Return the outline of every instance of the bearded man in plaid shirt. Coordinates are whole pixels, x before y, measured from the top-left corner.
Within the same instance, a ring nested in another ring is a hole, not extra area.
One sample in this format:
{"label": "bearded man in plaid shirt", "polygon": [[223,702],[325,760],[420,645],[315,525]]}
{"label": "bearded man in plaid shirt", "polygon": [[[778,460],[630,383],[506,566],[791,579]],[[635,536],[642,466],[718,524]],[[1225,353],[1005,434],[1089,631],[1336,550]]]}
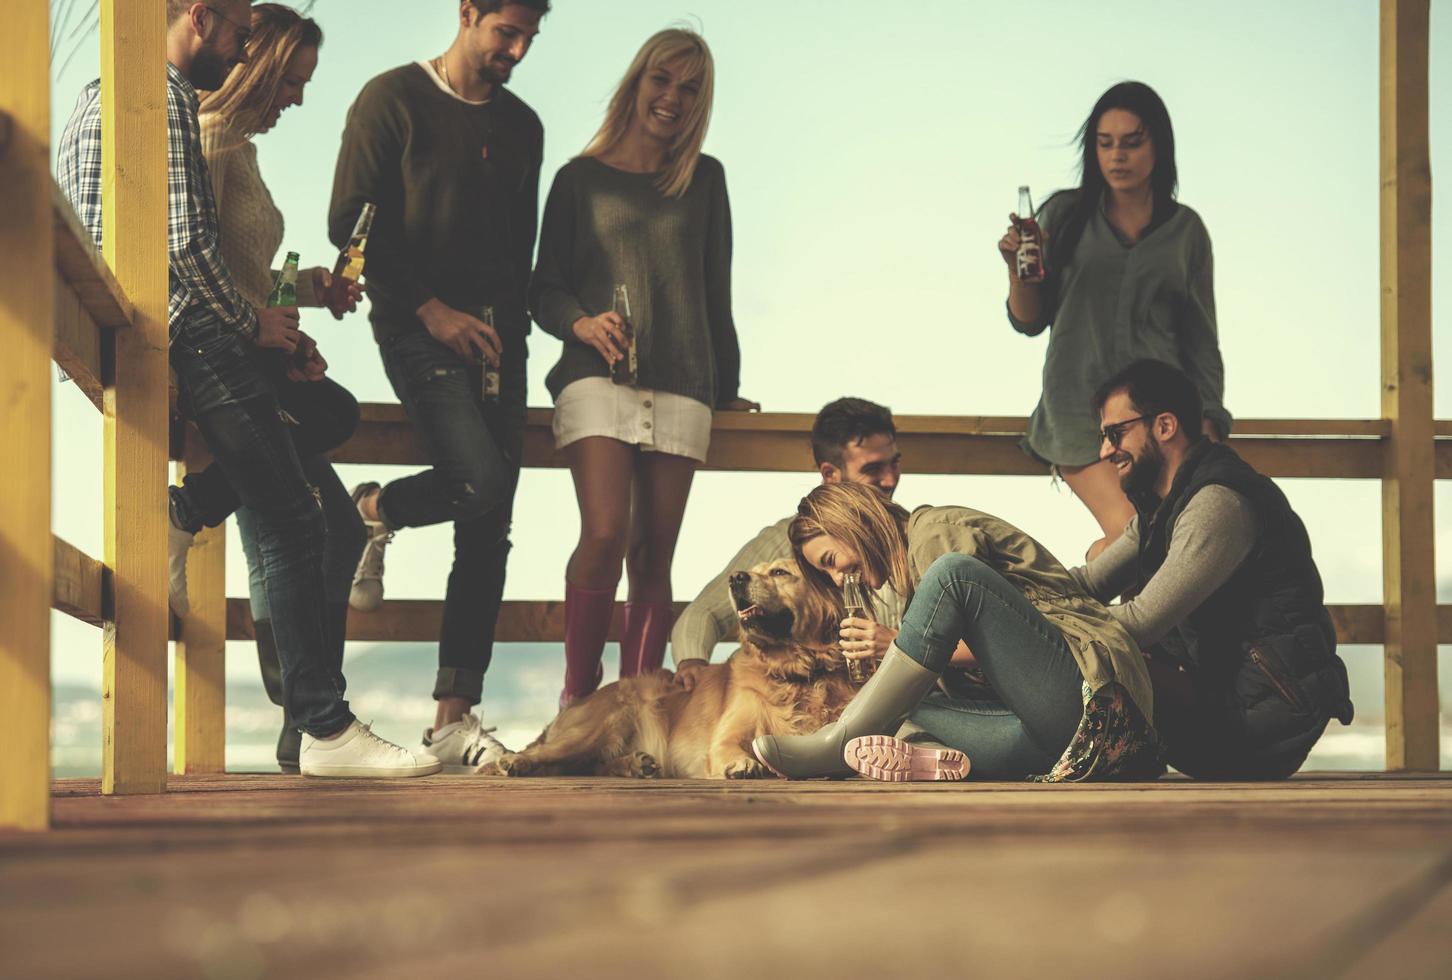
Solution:
{"label": "bearded man in plaid shirt", "polygon": [[[298,353],[301,341],[296,307],[256,309],[240,296],[220,255],[218,218],[200,138],[197,89],[215,91],[244,56],[251,33],[250,0],[167,0],[168,241],[170,362],[176,377],[179,408],[195,424],[243,504],[254,512],[288,712],[303,734],[299,765],[305,776],[414,776],[437,772],[441,764],[429,754],[412,753],[376,736],[353,716],[344,697],[345,681],[338,664],[328,662],[323,564],[325,525],[320,505],[304,474],[275,391],[262,366],[259,347]],[[100,81],[85,87],[60,142],[58,165],[60,187],[99,246],[102,240]],[[183,489],[173,488],[171,511],[174,530],[186,536],[201,526]]]}

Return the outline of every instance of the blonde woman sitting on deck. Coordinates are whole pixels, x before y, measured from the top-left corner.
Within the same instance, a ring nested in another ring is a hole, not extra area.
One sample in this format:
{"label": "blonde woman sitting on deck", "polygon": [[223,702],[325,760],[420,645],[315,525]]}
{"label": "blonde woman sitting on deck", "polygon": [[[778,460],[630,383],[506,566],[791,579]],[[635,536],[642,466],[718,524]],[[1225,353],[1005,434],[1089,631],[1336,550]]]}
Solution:
{"label": "blonde woman sitting on deck", "polygon": [[[822,593],[834,594],[847,574],[856,573],[868,588],[889,587],[910,598],[900,631],[873,675],[836,722],[809,736],[758,736],[752,747],[762,763],[788,779],[860,775],[887,780],[1018,779],[1155,778],[1162,770],[1148,673],[1137,645],[1101,604],[1083,593],[1056,559],[1024,532],[990,515],[964,507],[921,507],[911,514],[868,487],[845,483],[819,486],[803,500],[788,535],[807,580]],[[977,697],[956,697],[934,690],[961,640],[972,652],[990,688]],[[906,718],[915,731],[904,738],[892,737]]]}

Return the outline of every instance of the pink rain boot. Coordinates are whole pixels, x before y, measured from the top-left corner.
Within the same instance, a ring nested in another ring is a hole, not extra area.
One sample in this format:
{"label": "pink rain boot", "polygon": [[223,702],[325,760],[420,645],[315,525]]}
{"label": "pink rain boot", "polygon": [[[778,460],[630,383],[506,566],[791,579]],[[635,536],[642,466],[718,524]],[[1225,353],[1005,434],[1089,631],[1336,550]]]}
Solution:
{"label": "pink rain boot", "polygon": [[668,601],[633,601],[625,603],[621,647],[620,676],[624,678],[652,672],[661,668],[673,620],[673,604]]}
{"label": "pink rain boot", "polygon": [[615,588],[593,589],[576,586],[566,581],[565,638],[566,669],[564,686],[560,698],[560,709],[598,689],[603,677],[601,658],[613,616]]}

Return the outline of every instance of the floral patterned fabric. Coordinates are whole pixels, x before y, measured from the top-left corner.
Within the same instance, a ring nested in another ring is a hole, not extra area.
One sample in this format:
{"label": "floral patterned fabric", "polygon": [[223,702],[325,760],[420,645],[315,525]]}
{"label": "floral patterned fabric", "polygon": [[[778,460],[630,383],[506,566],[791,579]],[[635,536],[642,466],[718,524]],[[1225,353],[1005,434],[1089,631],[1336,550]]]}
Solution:
{"label": "floral patterned fabric", "polygon": [[1034,782],[1124,781],[1148,781],[1156,779],[1165,772],[1164,746],[1151,725],[1122,685],[1112,682],[1092,693],[1085,684],[1085,709],[1080,726],[1061,758],[1047,774],[1028,778]]}

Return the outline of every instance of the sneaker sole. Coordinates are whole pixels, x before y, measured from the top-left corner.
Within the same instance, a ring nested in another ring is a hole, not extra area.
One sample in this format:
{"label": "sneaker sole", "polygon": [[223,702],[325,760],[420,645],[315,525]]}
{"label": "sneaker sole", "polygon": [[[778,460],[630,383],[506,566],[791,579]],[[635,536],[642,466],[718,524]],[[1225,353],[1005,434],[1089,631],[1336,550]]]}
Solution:
{"label": "sneaker sole", "polygon": [[844,754],[844,761],[854,770],[863,776],[874,780],[895,782],[916,781],[960,781],[968,775],[970,764],[966,754],[957,750],[923,746],[885,735],[856,737],[848,742]]}
{"label": "sneaker sole", "polygon": [[309,777],[326,778],[406,778],[432,775],[440,772],[442,764],[437,762],[431,766],[386,768],[363,766],[310,766],[301,769],[301,775]]}

